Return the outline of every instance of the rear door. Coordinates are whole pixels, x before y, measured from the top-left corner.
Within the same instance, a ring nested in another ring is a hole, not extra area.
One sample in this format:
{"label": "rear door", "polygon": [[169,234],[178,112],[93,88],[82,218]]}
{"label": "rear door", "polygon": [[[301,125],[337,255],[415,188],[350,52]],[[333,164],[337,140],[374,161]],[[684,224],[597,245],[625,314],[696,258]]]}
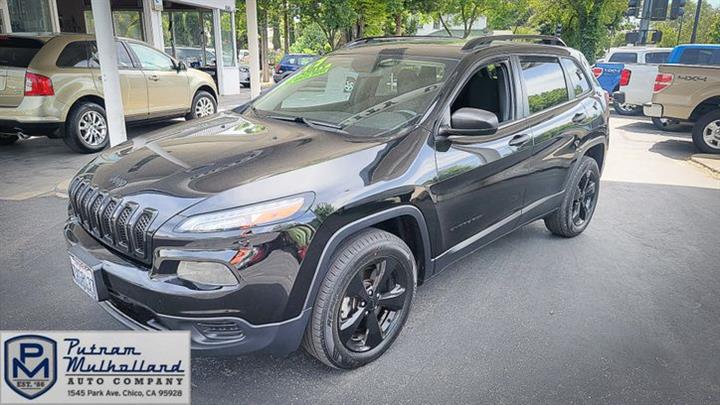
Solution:
{"label": "rear door", "polygon": [[[575,157],[578,140],[587,135],[591,120],[584,101],[592,90],[588,79],[578,67],[566,76],[559,57],[539,56],[521,56],[520,61],[528,118],[528,122],[533,139],[533,155],[529,165],[530,175],[526,192],[525,205],[528,212],[535,210],[541,211],[548,206],[556,205],[562,194]],[[579,77],[569,77],[578,74],[583,75]]]}
{"label": "rear door", "polygon": [[[117,60],[124,112],[127,120],[147,118],[149,110],[148,93],[148,88],[146,78],[139,65],[134,63],[129,53],[124,44],[120,41],[116,41]],[[97,44],[93,41],[89,43],[91,56],[90,64],[92,68],[96,68],[93,72],[96,85],[99,89],[102,89],[102,81],[99,68],[99,60],[97,56]]]}
{"label": "rear door", "polygon": [[183,70],[178,70],[174,61],[166,54],[148,46],[135,42],[127,42],[129,49],[133,52],[140,64],[146,79],[148,94],[149,112],[150,116],[160,116],[181,113],[190,109],[190,93],[187,72]]}
{"label": "rear door", "polygon": [[21,103],[24,97],[25,81],[25,73],[33,58],[45,43],[39,40],[28,38],[20,38],[9,36],[0,36],[0,107],[16,107]]}

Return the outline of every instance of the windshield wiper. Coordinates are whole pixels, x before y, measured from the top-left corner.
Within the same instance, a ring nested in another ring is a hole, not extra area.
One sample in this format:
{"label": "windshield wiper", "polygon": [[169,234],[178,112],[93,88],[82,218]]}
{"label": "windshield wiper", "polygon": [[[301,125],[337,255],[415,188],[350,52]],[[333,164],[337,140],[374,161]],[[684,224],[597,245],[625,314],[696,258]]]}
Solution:
{"label": "windshield wiper", "polygon": [[299,116],[277,115],[266,115],[265,118],[269,118],[274,119],[292,122],[302,123],[314,129],[321,130],[327,130],[343,134],[347,134],[347,132],[342,129],[343,127],[339,125],[331,123],[320,121],[311,120],[304,117]]}

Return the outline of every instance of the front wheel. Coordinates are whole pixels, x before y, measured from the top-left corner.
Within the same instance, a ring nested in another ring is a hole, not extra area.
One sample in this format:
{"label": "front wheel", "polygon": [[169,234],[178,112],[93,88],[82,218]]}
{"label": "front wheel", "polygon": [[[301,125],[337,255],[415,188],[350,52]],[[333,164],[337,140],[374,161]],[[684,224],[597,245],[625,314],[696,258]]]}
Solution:
{"label": "front wheel", "polygon": [[583,156],[570,181],[559,209],[544,219],[547,229],[556,235],[569,238],[577,236],[585,230],[593,216],[598,199],[600,183],[600,172],[596,161],[589,157]]}
{"label": "front wheel", "polygon": [[327,365],[335,368],[350,369],[362,366],[378,358],[390,347],[401,331],[408,316],[416,288],[417,276],[415,261],[412,252],[404,242],[393,234],[374,228],[369,228],[357,234],[344,243],[334,255],[329,269],[320,287],[303,341],[303,346],[307,352]]}
{"label": "front wheel", "polygon": [[660,130],[670,132],[676,132],[682,130],[682,123],[678,120],[668,118],[664,118],[652,117],[652,121],[655,127]]}
{"label": "front wheel", "polygon": [[214,97],[206,91],[200,90],[195,95],[193,99],[190,112],[186,115],[186,119],[189,120],[209,116],[215,114],[217,111],[217,103]]}
{"label": "front wheel", "polygon": [[720,154],[720,110],[714,110],[701,116],[695,124],[692,133],[693,142],[700,151],[707,153]]}
{"label": "front wheel", "polygon": [[627,116],[634,116],[641,115],[643,111],[643,106],[633,105],[634,104],[629,104],[613,103],[614,110],[620,115]]}

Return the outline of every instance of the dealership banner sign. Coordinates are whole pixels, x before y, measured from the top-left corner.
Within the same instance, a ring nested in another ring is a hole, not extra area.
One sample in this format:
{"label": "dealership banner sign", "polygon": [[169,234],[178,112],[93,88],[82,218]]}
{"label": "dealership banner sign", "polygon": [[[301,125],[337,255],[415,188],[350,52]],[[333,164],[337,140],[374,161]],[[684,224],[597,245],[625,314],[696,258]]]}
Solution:
{"label": "dealership banner sign", "polygon": [[0,404],[24,404],[28,403],[49,404],[117,403],[128,404],[190,404],[190,337],[188,331],[156,332],[109,331],[77,332],[53,332],[1,331],[0,336],[0,357],[2,364],[0,371]]}

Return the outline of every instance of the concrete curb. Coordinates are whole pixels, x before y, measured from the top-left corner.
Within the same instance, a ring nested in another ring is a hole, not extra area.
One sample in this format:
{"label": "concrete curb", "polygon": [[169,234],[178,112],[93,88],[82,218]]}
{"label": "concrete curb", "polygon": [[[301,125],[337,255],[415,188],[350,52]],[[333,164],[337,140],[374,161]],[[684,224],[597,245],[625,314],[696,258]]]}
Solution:
{"label": "concrete curb", "polygon": [[720,175],[720,155],[708,154],[695,154],[691,156],[690,160],[695,163],[711,171],[716,175]]}
{"label": "concrete curb", "polygon": [[68,192],[69,186],[71,179],[67,179],[56,185],[53,191],[53,192],[57,197],[64,198],[68,198]]}

